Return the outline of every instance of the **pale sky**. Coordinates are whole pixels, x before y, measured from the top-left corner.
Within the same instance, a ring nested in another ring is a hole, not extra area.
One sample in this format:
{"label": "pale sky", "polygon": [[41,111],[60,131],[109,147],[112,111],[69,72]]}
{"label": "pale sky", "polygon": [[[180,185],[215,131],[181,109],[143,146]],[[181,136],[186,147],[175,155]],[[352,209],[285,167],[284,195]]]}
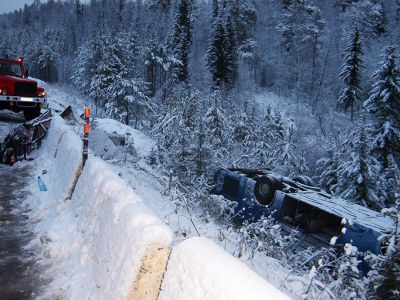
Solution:
{"label": "pale sky", "polygon": [[[0,0],[0,13],[10,12],[21,8],[26,4],[32,4],[34,0]],[[81,0],[81,3],[89,2],[85,0]],[[45,2],[48,0],[41,0],[41,2]]]}
{"label": "pale sky", "polygon": [[0,13],[9,12],[13,11],[17,9],[22,8],[25,4],[29,4],[33,3],[33,0],[0,0]]}

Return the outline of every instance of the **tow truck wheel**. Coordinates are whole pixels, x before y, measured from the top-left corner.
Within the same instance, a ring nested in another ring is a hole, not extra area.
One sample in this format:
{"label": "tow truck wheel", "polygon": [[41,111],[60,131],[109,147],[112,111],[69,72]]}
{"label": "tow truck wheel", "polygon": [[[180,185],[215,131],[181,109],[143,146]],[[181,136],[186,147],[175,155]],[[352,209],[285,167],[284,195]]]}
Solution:
{"label": "tow truck wheel", "polygon": [[282,188],[281,184],[278,180],[273,177],[265,176],[262,177],[258,178],[257,177],[256,181],[254,193],[257,200],[260,204],[268,206],[272,201],[276,191]]}
{"label": "tow truck wheel", "polygon": [[41,110],[39,106],[35,106],[35,107],[28,109],[26,109],[23,111],[25,119],[27,120],[31,120],[38,117],[40,114],[40,110]]}

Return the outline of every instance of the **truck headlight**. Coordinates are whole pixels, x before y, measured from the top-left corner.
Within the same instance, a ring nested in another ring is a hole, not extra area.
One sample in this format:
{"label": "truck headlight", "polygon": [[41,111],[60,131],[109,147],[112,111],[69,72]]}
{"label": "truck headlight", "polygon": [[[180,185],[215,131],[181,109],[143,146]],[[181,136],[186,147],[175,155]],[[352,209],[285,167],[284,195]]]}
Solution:
{"label": "truck headlight", "polygon": [[46,92],[44,91],[42,92],[38,92],[38,96],[41,97],[45,97],[46,96]]}
{"label": "truck headlight", "polygon": [[5,89],[0,89],[0,94],[3,95],[7,95],[7,90]]}

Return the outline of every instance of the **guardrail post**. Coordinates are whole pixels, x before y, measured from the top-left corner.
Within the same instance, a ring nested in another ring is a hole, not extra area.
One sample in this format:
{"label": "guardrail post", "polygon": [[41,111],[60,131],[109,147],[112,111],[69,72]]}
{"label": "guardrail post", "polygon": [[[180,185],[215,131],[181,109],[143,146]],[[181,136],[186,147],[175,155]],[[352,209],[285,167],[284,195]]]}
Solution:
{"label": "guardrail post", "polygon": [[85,122],[84,127],[84,135],[82,141],[83,139],[83,166],[84,166],[88,158],[88,146],[89,142],[90,124],[90,110],[89,108],[85,108],[84,113],[84,118]]}

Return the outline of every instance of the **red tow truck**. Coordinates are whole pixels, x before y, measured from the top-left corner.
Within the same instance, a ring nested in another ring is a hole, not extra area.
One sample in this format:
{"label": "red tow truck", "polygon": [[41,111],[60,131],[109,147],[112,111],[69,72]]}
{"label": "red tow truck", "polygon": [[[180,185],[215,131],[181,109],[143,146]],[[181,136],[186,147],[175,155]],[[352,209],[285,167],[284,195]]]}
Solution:
{"label": "red tow truck", "polygon": [[23,62],[25,60],[21,57],[16,58],[0,57],[0,110],[7,109],[16,112],[22,111],[24,113],[25,119],[30,120],[39,116],[41,108],[47,108],[47,96],[45,90],[42,88],[37,86],[37,82],[33,80],[28,79],[28,73]]}

